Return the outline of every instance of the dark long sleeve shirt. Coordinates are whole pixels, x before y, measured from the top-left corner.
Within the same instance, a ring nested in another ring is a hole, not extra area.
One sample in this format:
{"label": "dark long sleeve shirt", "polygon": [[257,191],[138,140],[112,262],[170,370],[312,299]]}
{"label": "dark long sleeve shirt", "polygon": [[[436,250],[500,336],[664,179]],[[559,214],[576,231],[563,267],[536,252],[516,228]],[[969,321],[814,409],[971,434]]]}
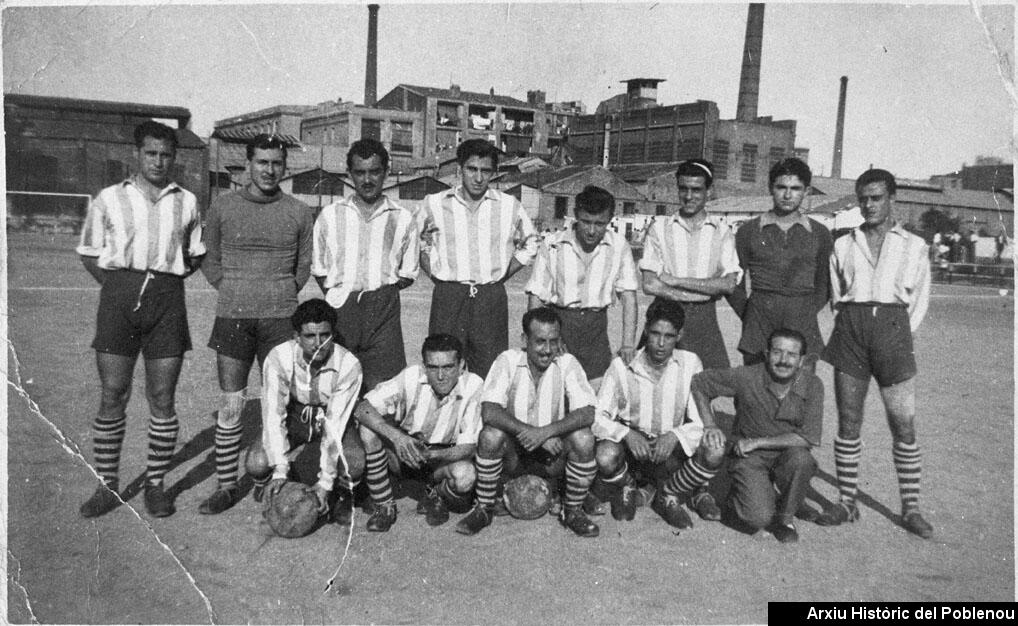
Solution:
{"label": "dark long sleeve shirt", "polygon": [[736,250],[740,265],[749,275],[749,289],[747,293],[745,281],[738,286],[730,301],[737,312],[741,314],[747,297],[754,291],[769,292],[787,296],[801,296],[812,295],[816,311],[820,310],[828,301],[830,290],[829,259],[833,246],[833,239],[828,229],[820,223],[801,215],[799,220],[786,230],[774,223],[772,214],[768,213],[742,224],[736,234]]}
{"label": "dark long sleeve shirt", "polygon": [[216,316],[230,318],[288,318],[297,306],[297,294],[310,277],[314,216],[312,208],[281,192],[270,198],[262,198],[252,195],[245,188],[219,197],[213,202],[206,217],[204,236],[207,253],[201,269],[206,278],[219,292]]}

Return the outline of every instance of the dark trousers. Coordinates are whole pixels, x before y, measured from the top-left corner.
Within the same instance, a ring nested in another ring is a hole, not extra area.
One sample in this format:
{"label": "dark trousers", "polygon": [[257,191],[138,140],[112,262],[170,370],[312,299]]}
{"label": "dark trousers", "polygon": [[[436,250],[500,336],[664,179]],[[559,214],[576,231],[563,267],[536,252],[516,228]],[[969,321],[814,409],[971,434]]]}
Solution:
{"label": "dark trousers", "polygon": [[466,362],[470,371],[484,379],[496,357],[508,348],[508,306],[505,288],[502,283],[475,285],[435,280],[429,323],[429,334],[445,333],[455,336],[463,343]]}
{"label": "dark trousers", "polygon": [[360,361],[363,372],[363,391],[368,391],[381,382],[396,377],[406,366],[405,349],[401,326],[401,305],[399,291],[395,285],[387,285],[375,290],[352,293],[341,307],[336,309],[338,338],[340,344],[352,352]]}
{"label": "dark trousers", "polygon": [[755,450],[746,457],[733,459],[729,465],[729,472],[732,482],[730,497],[734,511],[743,522],[756,529],[765,528],[777,518],[791,519],[804,500],[810,481],[817,469],[817,463],[808,449],[803,447],[793,447],[780,450]]}

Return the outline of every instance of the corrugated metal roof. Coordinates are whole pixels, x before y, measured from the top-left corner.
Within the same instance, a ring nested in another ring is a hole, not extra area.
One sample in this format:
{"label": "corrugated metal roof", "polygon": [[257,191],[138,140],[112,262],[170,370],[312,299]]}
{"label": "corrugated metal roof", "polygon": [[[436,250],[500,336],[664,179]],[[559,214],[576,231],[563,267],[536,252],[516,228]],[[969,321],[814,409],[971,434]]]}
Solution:
{"label": "corrugated metal roof", "polygon": [[456,92],[450,89],[427,87],[404,84],[399,84],[396,88],[403,88],[423,96],[449,100],[457,100],[476,103],[541,110],[523,101],[508,96],[492,95],[488,93],[471,92],[462,90]]}
{"label": "corrugated metal roof", "polygon": [[625,165],[619,165],[611,167],[611,171],[627,182],[643,182],[656,177],[667,174],[673,176],[678,166],[677,163],[661,163],[657,164]]}
{"label": "corrugated metal roof", "polygon": [[4,98],[5,105],[13,105],[22,107],[85,111],[90,112],[133,115],[143,117],[147,117],[182,120],[187,121],[192,117],[189,109],[183,107],[111,101],[94,100],[49,96],[41,96],[25,94],[5,93]]}
{"label": "corrugated metal roof", "polygon": [[[252,130],[230,129],[216,129],[211,136],[222,141],[232,143],[246,143],[256,136],[263,133],[256,132]],[[274,134],[274,136],[279,138],[286,143],[288,147],[299,147],[301,143],[298,138],[291,135],[281,134]]]}

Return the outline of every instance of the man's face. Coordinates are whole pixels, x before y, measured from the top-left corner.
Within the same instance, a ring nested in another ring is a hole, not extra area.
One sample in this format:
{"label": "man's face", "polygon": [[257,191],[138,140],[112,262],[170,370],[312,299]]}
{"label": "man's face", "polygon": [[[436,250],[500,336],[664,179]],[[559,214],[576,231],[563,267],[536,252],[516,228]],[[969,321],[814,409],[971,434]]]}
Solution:
{"label": "man's face", "polygon": [[784,175],[777,178],[771,188],[771,193],[773,200],[773,205],[775,213],[782,215],[786,215],[798,210],[806,194],[807,187],[796,175]]}
{"label": "man's face", "polygon": [[427,352],[424,356],[424,368],[427,381],[437,397],[442,398],[446,396],[455,388],[463,369],[463,361],[457,355],[456,351],[446,351],[444,352]]}
{"label": "man's face", "polygon": [[269,196],[275,194],[278,189],[280,181],[284,175],[286,162],[281,149],[259,149],[254,150],[253,154],[248,163],[249,174],[252,184],[263,194]]}
{"label": "man's face", "polygon": [[175,160],[175,150],[171,142],[165,139],[159,139],[145,136],[141,147],[135,150],[138,170],[144,180],[156,187],[164,187],[169,181],[169,175]]}
{"label": "man's face", "polygon": [[361,199],[368,204],[372,204],[381,196],[383,186],[388,170],[382,166],[382,161],[380,155],[373,155],[366,160],[355,155],[352,158],[352,166],[349,171],[355,187],[356,192]]}
{"label": "man's face", "polygon": [[885,182],[874,182],[866,185],[857,191],[857,196],[861,212],[867,227],[876,227],[885,223],[891,216],[891,212],[894,200],[888,193]]}
{"label": "man's face", "polygon": [[561,349],[560,325],[556,323],[548,323],[536,321],[531,321],[529,332],[523,335],[526,346],[526,351],[529,364],[538,370],[542,372],[548,368]]}
{"label": "man's face", "polygon": [[680,202],[679,211],[683,217],[692,217],[704,209],[707,200],[708,192],[705,177],[689,176],[682,175],[677,178],[677,188]]}
{"label": "man's face", "polygon": [[474,200],[479,200],[486,193],[490,181],[495,172],[495,168],[490,157],[471,156],[460,167],[461,182],[469,197]]}
{"label": "man's face", "polygon": [[645,351],[651,363],[658,366],[663,365],[672,355],[682,334],[672,323],[666,320],[657,320],[646,328],[647,341],[645,347]]}
{"label": "man's face", "polygon": [[609,212],[606,211],[600,214],[594,214],[581,210],[575,211],[576,220],[573,227],[578,241],[583,249],[588,252],[600,243],[605,235],[610,221]]}
{"label": "man's face", "polygon": [[309,322],[302,325],[297,334],[297,340],[304,358],[308,363],[317,364],[325,363],[331,355],[334,347],[332,326],[327,322]]}
{"label": "man's face", "polygon": [[802,357],[802,344],[793,338],[777,337],[772,341],[767,353],[767,370],[774,382],[785,383],[790,382],[798,373],[801,365]]}

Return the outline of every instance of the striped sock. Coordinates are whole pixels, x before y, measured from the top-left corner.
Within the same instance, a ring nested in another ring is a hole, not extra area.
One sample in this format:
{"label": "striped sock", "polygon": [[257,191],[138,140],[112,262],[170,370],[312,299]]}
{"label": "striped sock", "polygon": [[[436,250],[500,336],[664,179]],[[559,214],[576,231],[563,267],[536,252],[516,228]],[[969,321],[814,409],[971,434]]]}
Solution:
{"label": "striped sock", "polygon": [[238,422],[234,427],[224,427],[217,424],[215,434],[215,448],[216,470],[219,487],[223,489],[230,489],[235,488],[238,480],[239,458],[241,448],[242,424]]}
{"label": "striped sock", "polygon": [[111,419],[107,419],[102,416],[97,416],[93,422],[93,448],[96,471],[106,484],[118,482],[119,464],[122,445],[126,430],[126,415],[121,415]]}
{"label": "striped sock", "polygon": [[678,470],[673,473],[662,488],[664,494],[677,496],[692,494],[697,488],[707,484],[716,472],[701,465],[693,458],[689,458]]}
{"label": "striped sock", "polygon": [[153,485],[161,484],[164,476],[168,471],[171,459],[174,453],[179,427],[177,418],[174,414],[169,419],[161,420],[152,415],[150,420],[148,433],[149,441],[149,447],[146,477],[147,483]]}
{"label": "striped sock", "polygon": [[394,500],[389,474],[388,459],[387,451],[383,448],[376,451],[366,452],[366,479],[369,491],[373,502],[377,504],[383,504]]}
{"label": "striped sock", "polygon": [[488,459],[476,456],[474,460],[476,473],[476,485],[475,489],[477,502],[484,507],[494,507],[498,483],[503,467],[503,463],[501,458],[493,459]]}
{"label": "striped sock", "polygon": [[580,462],[568,460],[565,467],[566,485],[566,491],[563,503],[564,508],[568,510],[575,509],[582,505],[596,473],[596,461]]}
{"label": "striped sock", "polygon": [[841,501],[850,504],[855,502],[858,484],[858,468],[862,450],[862,439],[843,439],[835,436],[834,443],[834,452],[838,485]]}
{"label": "striped sock", "polygon": [[907,444],[896,440],[893,444],[893,459],[898,479],[903,512],[918,510],[919,506],[922,461],[920,448],[918,443]]}

